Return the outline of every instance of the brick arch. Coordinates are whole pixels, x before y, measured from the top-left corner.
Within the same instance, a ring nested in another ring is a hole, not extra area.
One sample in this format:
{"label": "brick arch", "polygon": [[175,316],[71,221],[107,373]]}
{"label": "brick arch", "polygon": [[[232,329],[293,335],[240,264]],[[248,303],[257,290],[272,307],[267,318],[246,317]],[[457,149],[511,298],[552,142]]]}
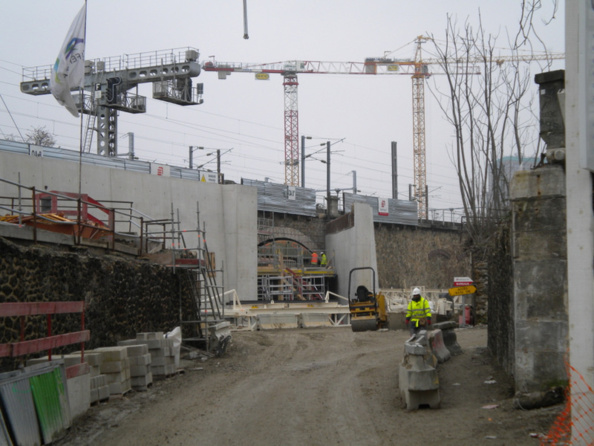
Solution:
{"label": "brick arch", "polygon": [[274,227],[269,236],[267,240],[292,240],[298,243],[303,246],[309,251],[320,250],[324,248],[317,245],[312,239],[309,235],[307,235],[298,229],[286,226]]}

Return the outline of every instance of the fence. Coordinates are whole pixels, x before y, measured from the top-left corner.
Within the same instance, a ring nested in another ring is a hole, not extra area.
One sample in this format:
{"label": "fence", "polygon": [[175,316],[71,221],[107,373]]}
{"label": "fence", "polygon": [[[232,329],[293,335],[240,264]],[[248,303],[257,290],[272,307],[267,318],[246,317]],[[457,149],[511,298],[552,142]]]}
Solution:
{"label": "fence", "polygon": [[541,445],[590,445],[594,444],[594,391],[584,378],[575,368],[568,364],[568,375],[570,378],[570,384],[566,391],[566,405],[563,411],[559,415],[544,438],[542,438]]}

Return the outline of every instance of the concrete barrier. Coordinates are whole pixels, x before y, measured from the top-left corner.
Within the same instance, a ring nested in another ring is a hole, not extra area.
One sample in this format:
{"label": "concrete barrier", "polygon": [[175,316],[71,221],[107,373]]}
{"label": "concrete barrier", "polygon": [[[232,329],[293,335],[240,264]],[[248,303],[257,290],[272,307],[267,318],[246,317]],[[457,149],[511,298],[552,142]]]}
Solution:
{"label": "concrete barrier", "polygon": [[432,351],[435,356],[436,356],[439,363],[443,363],[451,358],[451,353],[446,347],[444,343],[443,335],[441,330],[437,329],[438,330],[431,330],[428,334],[428,341]]}
{"label": "concrete barrier", "polygon": [[462,349],[457,342],[457,337],[454,329],[460,327],[456,322],[452,321],[447,321],[434,324],[431,326],[435,330],[441,330],[442,334],[443,342],[445,346],[448,350],[452,357],[463,353]]}
{"label": "concrete barrier", "polygon": [[427,333],[424,329],[416,335],[410,338],[404,345],[404,357],[399,370],[399,387],[403,406],[408,410],[418,409],[422,406],[428,406],[431,408],[438,408],[440,404],[439,381],[436,368],[437,360],[432,352],[428,342]]}

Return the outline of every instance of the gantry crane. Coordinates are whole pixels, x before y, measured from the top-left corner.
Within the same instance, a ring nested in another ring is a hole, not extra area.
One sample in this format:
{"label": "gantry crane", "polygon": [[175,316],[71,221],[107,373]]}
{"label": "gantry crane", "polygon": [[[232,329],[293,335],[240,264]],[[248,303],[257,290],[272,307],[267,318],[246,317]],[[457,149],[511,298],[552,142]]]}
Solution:
{"label": "gantry crane", "polygon": [[[79,110],[88,115],[86,136],[83,150],[89,153],[93,132],[97,131],[97,154],[105,156],[117,156],[117,121],[118,111],[133,113],[146,113],[146,97],[138,95],[138,85],[142,83],[153,83],[153,98],[181,105],[194,105],[202,103],[203,84],[192,85],[192,78],[200,75],[199,52],[191,47],[146,53],[132,54],[93,61],[85,61],[84,90],[83,98],[80,94],[72,95]],[[33,95],[50,94],[49,81],[51,73],[51,66],[23,68],[23,81],[20,85],[21,92]],[[130,92],[134,88],[136,93]]]}

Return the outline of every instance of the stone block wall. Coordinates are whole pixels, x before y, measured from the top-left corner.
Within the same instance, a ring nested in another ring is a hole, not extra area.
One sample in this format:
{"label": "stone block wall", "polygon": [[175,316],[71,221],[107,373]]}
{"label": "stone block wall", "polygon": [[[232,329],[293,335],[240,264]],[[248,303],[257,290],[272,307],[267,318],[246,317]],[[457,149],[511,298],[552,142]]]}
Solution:
{"label": "stone block wall", "polygon": [[432,228],[422,228],[397,225],[375,224],[375,235],[377,255],[379,282],[382,288],[405,288],[417,285],[422,285],[428,288],[450,288],[454,277],[471,275],[470,257],[465,249],[464,243],[465,239],[460,232],[443,230]]}
{"label": "stone block wall", "polygon": [[[190,315],[195,314],[188,281],[184,276],[188,272],[178,269],[175,275],[171,269],[146,262],[103,253],[94,254],[87,249],[75,248],[46,247],[41,245],[25,246],[0,238],[0,302],[86,301],[85,328],[91,331],[91,340],[85,344],[88,349],[116,345],[119,340],[131,338],[139,332],[163,331],[167,332],[179,325],[180,309],[184,320],[195,319]],[[53,315],[52,322],[52,333],[57,334],[81,330],[81,314]],[[26,317],[25,339],[32,339],[47,336],[46,316]],[[18,318],[4,318],[0,326],[0,343],[19,341],[20,323]],[[20,361],[4,359],[0,364],[3,369],[11,369]],[[52,352],[58,354],[80,349],[80,345],[72,345]]]}
{"label": "stone block wall", "polygon": [[522,392],[540,391],[559,384],[567,379],[565,363],[568,345],[567,248],[565,190],[565,174],[561,166],[549,166],[535,171],[522,171],[515,174],[512,184],[513,231],[512,236],[514,314],[515,318],[515,342],[514,375],[517,391]]}

